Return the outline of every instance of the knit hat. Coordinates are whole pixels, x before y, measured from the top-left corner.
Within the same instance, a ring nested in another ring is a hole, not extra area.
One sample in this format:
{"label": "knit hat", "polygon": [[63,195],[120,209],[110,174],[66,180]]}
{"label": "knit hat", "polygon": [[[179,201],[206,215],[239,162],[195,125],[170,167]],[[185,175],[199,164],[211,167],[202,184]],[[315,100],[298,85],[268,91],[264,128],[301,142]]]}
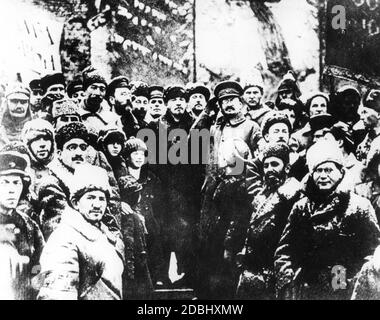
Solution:
{"label": "knit hat", "polygon": [[125,156],[126,158],[130,156],[131,153],[135,151],[142,150],[145,152],[147,151],[147,147],[145,143],[140,139],[133,137],[132,137],[126,141],[125,148]]}
{"label": "knit hat", "polygon": [[86,91],[89,86],[95,83],[103,83],[107,88],[107,82],[105,78],[100,74],[98,70],[97,70],[92,67],[87,67],[83,72],[83,90]]}
{"label": "knit hat", "polygon": [[190,83],[186,85],[187,94],[190,99],[190,97],[191,95],[196,94],[201,94],[205,97],[206,101],[208,101],[210,97],[210,90],[205,86],[201,84],[197,83]]}
{"label": "knit hat", "polygon": [[164,94],[164,100],[166,104],[170,99],[173,99],[179,97],[185,98],[187,102],[188,99],[185,88],[183,86],[179,85],[175,85],[173,86],[169,86],[165,89]]}
{"label": "knit hat", "polygon": [[84,91],[83,85],[83,81],[79,79],[69,82],[67,88],[67,94],[70,99],[73,95],[74,94],[79,91]]}
{"label": "knit hat", "polygon": [[85,193],[96,190],[104,192],[108,200],[110,196],[110,189],[109,178],[107,174],[106,170],[100,167],[87,164],[79,165],[75,170],[71,185],[69,186],[70,192],[70,200],[79,200]]}
{"label": "knit hat", "polygon": [[98,144],[105,146],[111,141],[112,142],[118,141],[124,148],[125,140],[126,142],[126,137],[123,131],[118,128],[114,127],[110,128],[108,128],[99,132],[99,135]]}
{"label": "knit hat", "polygon": [[79,115],[79,108],[77,104],[73,101],[70,99],[62,99],[53,102],[52,111],[52,115],[54,119],[55,119],[60,116],[65,115],[71,115],[76,114],[74,115]]}
{"label": "knit hat", "polygon": [[88,140],[88,131],[86,127],[83,123],[79,122],[71,122],[61,127],[58,131],[55,138],[57,146],[57,149],[62,150],[64,144],[72,139],[73,139],[77,138],[82,139],[87,142]]}
{"label": "knit hat", "polygon": [[262,157],[263,163],[266,158],[273,157],[275,157],[281,159],[286,166],[289,162],[289,156],[290,150],[287,144],[283,143],[270,143],[272,144],[267,144],[264,148],[262,152]]}
{"label": "knit hat", "polygon": [[61,85],[66,86],[65,79],[62,73],[56,73],[52,74],[49,74],[42,77],[40,81],[43,92],[46,93],[47,90],[50,86],[58,84],[63,84]]}
{"label": "knit hat", "polygon": [[261,125],[262,136],[265,136],[268,132],[271,126],[277,123],[283,123],[287,125],[289,129],[289,133],[291,132],[292,128],[291,124],[287,116],[283,113],[279,111],[270,111],[272,112],[268,112],[266,116],[265,116]]}
{"label": "knit hat", "polygon": [[326,162],[333,162],[339,165],[339,166],[343,166],[343,155],[340,149],[338,144],[334,141],[330,140],[319,140],[308,149],[306,156],[306,162],[310,173],[314,172],[317,167],[322,164]]}

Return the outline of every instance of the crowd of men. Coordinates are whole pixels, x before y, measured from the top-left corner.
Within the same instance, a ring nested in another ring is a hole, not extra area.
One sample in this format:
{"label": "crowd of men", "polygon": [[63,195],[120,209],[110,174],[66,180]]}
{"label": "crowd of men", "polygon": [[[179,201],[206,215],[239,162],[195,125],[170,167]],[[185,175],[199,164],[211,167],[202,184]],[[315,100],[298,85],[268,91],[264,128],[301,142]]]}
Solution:
{"label": "crowd of men", "polygon": [[[380,227],[380,90],[370,87],[363,96],[353,86],[345,86],[330,94],[317,92],[304,99],[292,71],[288,72],[279,83],[274,101],[264,101],[266,86],[257,75],[245,83],[226,81],[218,83],[212,92],[205,85],[194,83],[164,87],[119,76],[108,82],[97,69],[89,67],[68,84],[61,73],[49,74],[26,85],[19,82],[8,84],[2,102],[0,144],[0,297],[11,299],[151,299],[155,290],[192,288],[196,297],[202,299],[373,299],[380,296]],[[202,158],[207,153],[208,162],[171,162],[183,149],[183,131],[190,147],[195,129],[211,133],[208,148],[189,148],[188,159]],[[148,129],[156,135],[156,147],[148,161],[151,144],[140,134]],[[163,151],[169,155],[166,162],[159,161]],[[158,138],[163,128],[169,139]]]}

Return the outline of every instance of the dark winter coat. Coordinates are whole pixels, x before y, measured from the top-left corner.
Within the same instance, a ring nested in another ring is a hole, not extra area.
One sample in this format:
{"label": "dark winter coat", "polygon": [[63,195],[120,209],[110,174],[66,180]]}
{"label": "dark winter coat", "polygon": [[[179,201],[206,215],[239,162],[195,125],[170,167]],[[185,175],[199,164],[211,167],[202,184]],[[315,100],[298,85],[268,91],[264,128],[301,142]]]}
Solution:
{"label": "dark winter coat", "polygon": [[[240,298],[261,299],[269,299],[275,297],[274,276],[274,254],[287,220],[289,214],[294,204],[301,196],[302,185],[295,178],[289,178],[278,189],[273,192],[265,188],[257,194],[252,204],[253,210],[247,234],[247,237],[243,251],[242,262],[243,273],[241,277],[237,292]],[[262,290],[251,280],[254,278],[264,280],[259,284],[266,288]],[[246,277],[249,272],[251,275]]]}
{"label": "dark winter coat", "polygon": [[[30,260],[26,268],[16,281],[14,285],[16,292],[16,299],[21,300],[26,300],[35,299],[36,295],[31,286],[31,279],[34,273],[36,274],[38,270],[33,270],[39,263],[39,259],[45,243],[44,242],[43,236],[38,226],[30,217],[18,210],[14,210],[9,215],[0,213],[0,227],[2,228],[12,223],[19,232],[12,235],[9,239],[5,231],[1,230],[0,242],[9,244],[16,249],[19,255],[27,256]],[[5,260],[6,256],[1,258]]]}
{"label": "dark winter coat", "polygon": [[[379,245],[380,237],[380,231],[373,207],[368,200],[347,191],[342,191],[338,188],[327,197],[319,194],[314,184],[309,179],[306,191],[306,196],[297,202],[292,209],[275,255],[275,267],[277,279],[277,287],[281,298],[291,288],[298,288],[303,287],[302,291],[297,293],[295,297],[307,299],[346,299],[350,297],[353,285],[352,279],[360,269],[364,262],[365,257],[372,254],[375,248]],[[347,286],[345,290],[334,291],[332,284],[332,267],[340,265],[346,268]],[[308,289],[304,287],[304,283],[308,283]]]}

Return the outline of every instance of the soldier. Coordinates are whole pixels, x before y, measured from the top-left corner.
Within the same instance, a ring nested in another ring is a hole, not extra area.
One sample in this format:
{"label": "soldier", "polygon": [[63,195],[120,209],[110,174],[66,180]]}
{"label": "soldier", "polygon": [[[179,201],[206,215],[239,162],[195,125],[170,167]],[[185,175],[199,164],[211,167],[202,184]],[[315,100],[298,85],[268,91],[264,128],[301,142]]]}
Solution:
{"label": "soldier", "polygon": [[124,268],[124,248],[120,232],[112,232],[102,221],[103,216],[105,215],[109,198],[108,174],[101,168],[88,165],[82,165],[77,168],[70,184],[70,202],[72,207],[66,208],[62,216],[62,220],[60,224],[51,235],[41,256],[41,273],[42,285],[37,298],[44,300],[118,300],[122,299],[122,276]]}
{"label": "soldier", "polygon": [[0,137],[0,148],[9,143],[15,141],[21,141],[21,133],[23,128],[25,124],[32,119],[32,116],[30,108],[30,93],[28,89],[24,87],[21,83],[15,83],[9,85],[6,92],[5,99],[5,109],[1,120]]}
{"label": "soldier", "polygon": [[64,125],[70,122],[80,122],[81,120],[79,113],[79,107],[76,103],[69,99],[58,100],[53,102],[52,113],[52,122],[54,126],[56,133]]}
{"label": "soldier", "polygon": [[301,184],[294,178],[288,178],[289,166],[289,147],[284,143],[279,143],[275,144],[268,144],[264,149],[262,153],[262,157],[264,172],[264,180],[261,189],[254,199],[252,205],[253,210],[250,221],[245,245],[239,258],[242,272],[237,290],[237,297],[247,299],[275,299],[275,292],[274,261],[273,257],[279,240],[286,223],[287,218],[294,203],[299,199],[301,192]]}
{"label": "soldier", "polygon": [[0,269],[2,270],[0,278],[1,286],[1,292],[3,299],[31,300],[35,298],[35,294],[32,288],[31,283],[32,273],[36,273],[40,255],[44,245],[43,236],[37,224],[28,216],[17,209],[20,201],[27,198],[29,192],[28,190],[31,180],[27,172],[29,164],[29,159],[24,155],[16,151],[5,151],[0,153],[0,183],[1,187],[0,198],[0,246],[1,256]]}
{"label": "soldier", "polygon": [[157,119],[165,114],[167,109],[164,100],[164,88],[161,86],[154,85],[150,87],[149,88],[149,105],[148,118],[147,122],[150,122]]}
{"label": "soldier", "polygon": [[243,97],[246,104],[248,108],[246,116],[251,120],[261,125],[262,122],[266,114],[272,110],[267,105],[263,104],[264,87],[264,83],[262,77],[260,73],[258,73],[257,76],[250,79],[245,82],[243,90]]}
{"label": "soldier", "polygon": [[41,81],[41,86],[43,93],[43,97],[41,100],[41,112],[39,113],[39,117],[51,121],[51,117],[53,102],[62,99],[66,97],[66,84],[65,79],[62,73],[52,73],[54,74],[49,74],[41,78],[40,83]]}
{"label": "soldier", "polygon": [[341,190],[340,185],[344,175],[342,154],[337,144],[331,141],[319,141],[308,150],[307,159],[310,174],[305,191],[305,197],[295,203],[292,209],[275,254],[275,266],[277,282],[277,291],[280,298],[323,299],[347,299],[351,296],[353,287],[352,280],[363,264],[366,256],[371,255],[379,244],[380,238],[380,231],[374,210],[369,201],[346,190]]}
{"label": "soldier", "polygon": [[38,113],[41,109],[42,105],[41,104],[41,100],[43,96],[43,92],[40,79],[33,79],[29,84],[29,88],[31,92],[30,99],[31,110],[33,114],[38,114]]}

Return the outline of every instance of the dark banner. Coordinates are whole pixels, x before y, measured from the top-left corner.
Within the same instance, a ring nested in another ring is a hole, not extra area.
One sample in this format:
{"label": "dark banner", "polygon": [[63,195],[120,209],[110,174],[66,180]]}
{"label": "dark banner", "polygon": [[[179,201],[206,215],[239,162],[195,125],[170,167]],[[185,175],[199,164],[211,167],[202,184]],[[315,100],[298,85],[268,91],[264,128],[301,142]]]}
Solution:
{"label": "dark banner", "polygon": [[179,82],[185,83],[192,80],[193,76],[194,50],[193,41],[194,19],[194,0],[129,0],[119,2],[114,15],[115,27],[114,42],[110,45],[110,50],[115,50],[119,55],[113,69],[134,79],[141,79],[150,83],[165,84]]}
{"label": "dark banner", "polygon": [[[337,70],[341,68],[344,69],[343,73],[352,75],[355,80],[369,78],[380,78],[380,61],[379,57],[380,49],[380,0],[327,0],[326,11],[327,16],[326,25],[326,36],[325,40],[326,50],[325,63],[327,67],[332,66]],[[340,20],[344,17],[345,21]]]}

